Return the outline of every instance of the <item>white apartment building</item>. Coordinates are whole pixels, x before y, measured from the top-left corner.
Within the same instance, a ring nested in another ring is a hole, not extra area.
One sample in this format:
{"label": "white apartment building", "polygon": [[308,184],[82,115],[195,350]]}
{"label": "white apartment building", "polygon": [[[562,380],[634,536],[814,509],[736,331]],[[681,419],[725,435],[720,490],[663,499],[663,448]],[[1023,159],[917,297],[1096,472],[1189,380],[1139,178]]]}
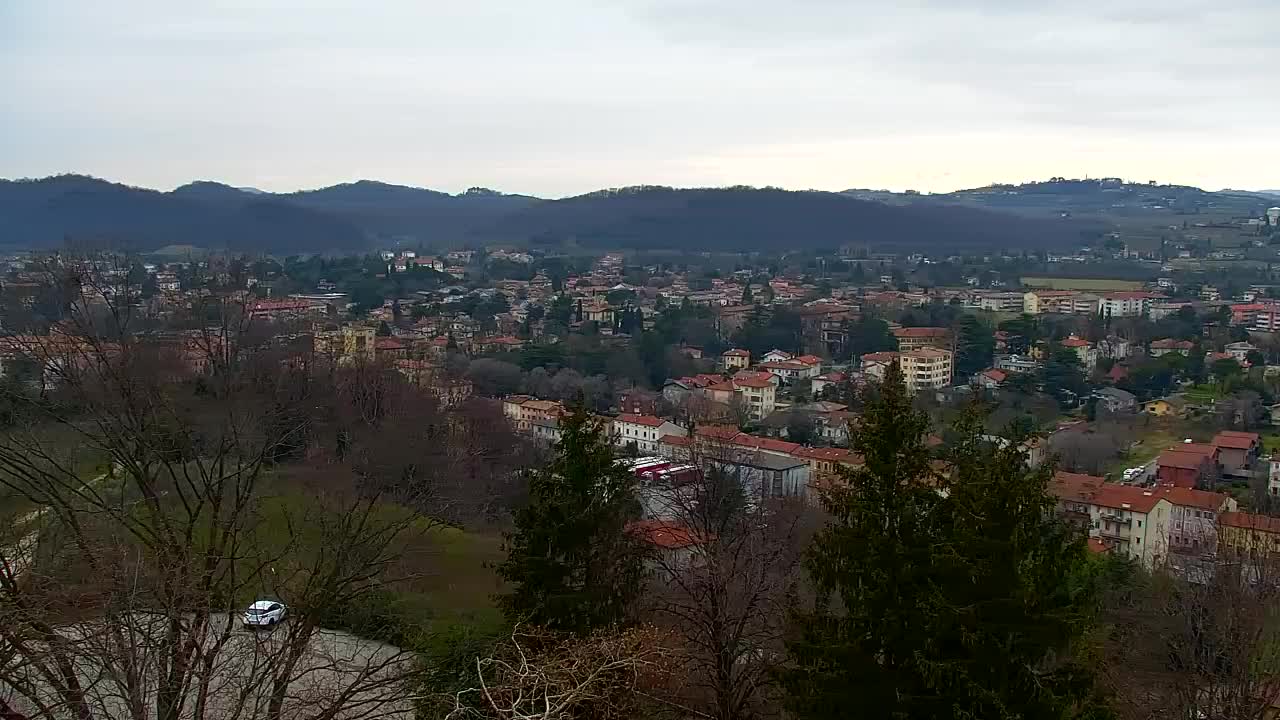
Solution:
{"label": "white apartment building", "polygon": [[946,388],[951,385],[953,377],[953,355],[951,351],[932,348],[920,348],[899,354],[899,364],[907,390],[913,394],[921,390]]}
{"label": "white apartment building", "polygon": [[1099,300],[1098,311],[1103,317],[1135,317],[1146,316],[1151,306],[1151,299],[1146,292],[1115,292],[1103,294]]}
{"label": "white apartment building", "polygon": [[1169,526],[1169,551],[1194,554],[1215,552],[1217,544],[1217,517],[1225,512],[1235,512],[1238,508],[1238,502],[1229,495],[1181,487],[1155,488],[1171,505],[1171,518]]}
{"label": "white apartment building", "polygon": [[670,421],[650,415],[622,414],[612,421],[616,445],[623,446],[634,443],[638,451],[644,453],[657,453],[660,439],[665,435],[687,436],[688,432],[686,428]]}
{"label": "white apartment building", "polygon": [[1091,538],[1097,538],[1116,552],[1143,564],[1147,568],[1153,567],[1165,557],[1169,548],[1169,531],[1173,521],[1173,505],[1165,496],[1161,488],[1148,489],[1140,487],[1107,483],[1100,477],[1071,473],[1057,472],[1050,486],[1049,491],[1058,498],[1058,509],[1066,518],[1081,523]]}

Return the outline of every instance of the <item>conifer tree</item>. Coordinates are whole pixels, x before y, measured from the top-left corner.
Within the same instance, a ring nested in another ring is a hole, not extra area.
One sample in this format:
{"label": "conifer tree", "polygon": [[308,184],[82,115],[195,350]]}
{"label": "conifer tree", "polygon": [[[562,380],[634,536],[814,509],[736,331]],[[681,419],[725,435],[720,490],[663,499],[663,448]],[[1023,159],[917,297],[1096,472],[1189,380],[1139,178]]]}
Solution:
{"label": "conifer tree", "polygon": [[638,516],[634,476],[617,462],[614,450],[600,422],[580,406],[560,422],[561,436],[553,461],[530,475],[530,496],[527,506],[516,512],[515,531],[507,537],[508,555],[498,574],[514,586],[510,593],[499,597],[499,605],[510,620],[530,622],[553,630],[581,633],[622,621],[640,584],[643,557],[637,541],[626,533],[625,524]]}
{"label": "conifer tree", "polygon": [[891,365],[878,397],[869,398],[862,420],[852,439],[852,449],[864,457],[864,466],[855,471],[842,471],[843,480],[821,498],[832,519],[810,544],[804,563],[819,596],[812,611],[800,610],[793,615],[793,639],[787,644],[793,666],[781,675],[789,709],[799,718],[844,718],[854,709],[863,718],[917,717],[915,710],[923,708],[930,691],[915,659],[930,643],[927,617],[932,581],[932,517],[942,500],[932,487],[933,473],[924,440],[928,424],[927,417],[913,409],[897,367]]}
{"label": "conifer tree", "polygon": [[750,281],[747,281],[745,285],[741,301],[741,305],[750,305],[754,304],[754,298],[751,287]]}
{"label": "conifer tree", "polygon": [[981,418],[976,412],[959,424],[961,439],[951,451],[946,475],[933,474],[924,444],[928,421],[912,409],[896,370],[891,370],[878,397],[869,397],[862,424],[854,436],[854,449],[865,457],[865,466],[823,497],[833,519],[812,541],[806,564],[818,592],[819,604],[793,614],[793,639],[787,644],[793,664],[781,677],[792,713],[803,719],[847,717],[853,707],[861,718],[1099,718],[1108,716],[1090,672],[1072,659],[1093,618],[1097,598],[1082,538],[1056,519],[1047,489],[1051,469],[1028,470],[1017,438],[999,448],[984,440]]}

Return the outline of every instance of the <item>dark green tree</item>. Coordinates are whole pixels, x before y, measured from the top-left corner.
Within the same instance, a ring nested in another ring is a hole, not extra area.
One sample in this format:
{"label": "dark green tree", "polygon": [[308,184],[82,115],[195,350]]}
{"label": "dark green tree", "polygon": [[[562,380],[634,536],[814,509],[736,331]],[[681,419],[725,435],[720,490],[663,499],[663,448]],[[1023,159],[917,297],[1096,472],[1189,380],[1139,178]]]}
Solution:
{"label": "dark green tree", "polygon": [[842,355],[855,359],[864,354],[885,351],[897,351],[899,347],[897,340],[892,333],[887,322],[878,318],[870,317],[864,315],[851,323],[847,327],[847,337],[846,352]]}
{"label": "dark green tree", "polygon": [[957,381],[961,381],[991,366],[996,342],[992,330],[975,316],[967,314],[959,318],[956,330],[956,351],[954,363],[954,370],[957,377]]}
{"label": "dark green tree", "polygon": [[753,295],[750,280],[745,285],[741,300],[741,305],[750,305],[754,304],[754,297]]}
{"label": "dark green tree", "polygon": [[375,334],[380,337],[390,337],[392,334],[391,326],[384,320],[380,322]]}
{"label": "dark green tree", "polygon": [[1079,403],[1087,393],[1088,389],[1078,356],[1073,350],[1054,344],[1049,350],[1049,355],[1041,371],[1041,382],[1045,392],[1055,398],[1064,406],[1073,407]]}
{"label": "dark green tree", "polygon": [[1214,361],[1210,366],[1210,370],[1214,378],[1221,382],[1225,381],[1242,373],[1241,365],[1233,358],[1223,358]]}
{"label": "dark green tree", "polygon": [[1251,367],[1263,367],[1266,363],[1266,359],[1262,352],[1256,350],[1250,350],[1246,355],[1246,359],[1249,363]]}
{"label": "dark green tree", "polygon": [[822,495],[822,502],[832,519],[813,539],[804,562],[818,596],[813,608],[794,611],[788,650],[792,663],[780,676],[787,696],[787,707],[798,718],[846,718],[854,707],[862,717],[887,718],[927,717],[925,699],[932,694],[916,658],[932,644],[928,626],[935,560],[932,546],[941,496],[934,490],[930,454],[924,442],[928,426],[927,416],[914,410],[897,368],[891,365],[878,397],[868,399],[862,420],[852,437],[851,448],[865,458],[865,465],[856,471],[842,471],[843,480]]}
{"label": "dark green tree", "polygon": [[553,461],[530,474],[529,503],[515,514],[515,531],[507,536],[507,559],[499,568],[499,575],[513,586],[512,592],[499,596],[499,606],[511,621],[526,621],[558,631],[582,633],[623,621],[641,583],[643,556],[637,540],[626,532],[627,523],[638,516],[639,508],[634,491],[635,477],[620,463],[601,423],[580,406],[561,422],[561,435]]}
{"label": "dark green tree", "polygon": [[999,329],[1009,334],[1006,344],[1007,350],[1010,354],[1026,355],[1043,336],[1042,330],[1036,316],[1024,314],[999,324]]}

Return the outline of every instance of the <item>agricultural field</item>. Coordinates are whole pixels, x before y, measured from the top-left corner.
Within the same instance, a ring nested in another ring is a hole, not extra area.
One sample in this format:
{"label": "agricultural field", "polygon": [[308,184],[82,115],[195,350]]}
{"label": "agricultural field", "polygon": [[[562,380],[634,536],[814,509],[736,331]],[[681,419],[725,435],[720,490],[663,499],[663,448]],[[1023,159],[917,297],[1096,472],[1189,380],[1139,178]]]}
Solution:
{"label": "agricultural field", "polygon": [[1022,285],[1029,288],[1036,288],[1058,290],[1128,291],[1142,289],[1144,282],[1132,280],[1089,278],[1033,277],[1022,277],[1021,281]]}

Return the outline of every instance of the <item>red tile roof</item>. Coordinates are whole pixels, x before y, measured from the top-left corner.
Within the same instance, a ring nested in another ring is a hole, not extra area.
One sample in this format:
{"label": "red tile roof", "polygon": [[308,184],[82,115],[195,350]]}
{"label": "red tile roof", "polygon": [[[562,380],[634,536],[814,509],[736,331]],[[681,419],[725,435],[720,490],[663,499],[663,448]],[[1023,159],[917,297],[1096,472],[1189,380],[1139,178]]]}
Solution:
{"label": "red tile roof", "polygon": [[1223,494],[1183,487],[1167,487],[1158,489],[1163,493],[1164,498],[1174,505],[1192,507],[1215,511],[1219,510],[1230,497]]}
{"label": "red tile roof", "polygon": [[818,356],[810,355],[803,355],[792,359],[795,362],[807,365],[820,365],[822,361]]}
{"label": "red tile roof", "polygon": [[1194,452],[1187,452],[1171,449],[1161,453],[1157,460],[1157,466],[1181,469],[1199,470],[1207,461],[1208,457],[1202,453]]}
{"label": "red tile roof", "polygon": [[659,441],[660,444],[666,444],[681,447],[688,447],[692,445],[692,438],[685,436],[672,435],[668,434],[662,436]]}
{"label": "red tile roof", "polygon": [[658,520],[641,520],[627,524],[627,531],[644,541],[663,549],[680,549],[703,544],[705,541],[701,533],[684,525],[670,521]]}
{"label": "red tile roof", "polygon": [[1060,499],[1081,502],[1091,502],[1091,498],[1105,482],[1104,478],[1092,475],[1063,472],[1059,471],[1055,473],[1047,489],[1049,493]]}
{"label": "red tile roof", "polygon": [[1222,431],[1215,436],[1212,441],[1213,446],[1221,448],[1239,449],[1246,450],[1251,449],[1254,445],[1260,441],[1260,437],[1257,433],[1253,433],[1233,431]]}
{"label": "red tile roof", "polygon": [[1102,554],[1110,552],[1113,548],[1100,538],[1094,537],[1090,537],[1088,540],[1088,549],[1092,552]]}
{"label": "red tile roof", "polygon": [[1073,348],[1088,347],[1089,345],[1088,341],[1077,337],[1072,336],[1061,341],[1061,346],[1069,348]]}
{"label": "red tile roof", "polygon": [[1003,383],[1007,378],[1007,372],[997,369],[989,369],[983,371],[981,375],[990,379],[997,383]]}
{"label": "red tile roof", "polygon": [[861,356],[861,361],[864,365],[868,362],[873,362],[886,363],[896,361],[900,353],[889,351],[868,353]]}
{"label": "red tile roof", "polygon": [[1103,483],[1100,489],[1090,500],[1092,504],[1113,509],[1130,510],[1134,512],[1147,513],[1151,511],[1160,500],[1164,499],[1161,493],[1139,487],[1107,483]]}
{"label": "red tile roof", "polygon": [[773,387],[773,380],[755,377],[745,377],[741,378],[735,377],[732,381],[733,385],[740,386],[758,388]]}
{"label": "red tile roof", "polygon": [[1151,342],[1150,347],[1154,349],[1187,350],[1191,350],[1195,344],[1189,341],[1172,339],[1162,339]]}
{"label": "red tile roof", "polygon": [[898,338],[935,338],[944,337],[948,335],[950,331],[946,328],[936,327],[908,327],[893,330],[893,334]]}
{"label": "red tile roof", "polygon": [[617,416],[615,422],[634,424],[652,427],[659,427],[667,421],[658,417],[648,415],[628,414],[623,413]]}
{"label": "red tile roof", "polygon": [[742,349],[730,349],[721,354],[724,356],[746,357],[750,357],[750,352],[746,350]]}
{"label": "red tile roof", "polygon": [[1242,512],[1230,512],[1221,514],[1218,518],[1219,524],[1230,527],[1255,530],[1272,533],[1280,533],[1280,518],[1258,515]]}

